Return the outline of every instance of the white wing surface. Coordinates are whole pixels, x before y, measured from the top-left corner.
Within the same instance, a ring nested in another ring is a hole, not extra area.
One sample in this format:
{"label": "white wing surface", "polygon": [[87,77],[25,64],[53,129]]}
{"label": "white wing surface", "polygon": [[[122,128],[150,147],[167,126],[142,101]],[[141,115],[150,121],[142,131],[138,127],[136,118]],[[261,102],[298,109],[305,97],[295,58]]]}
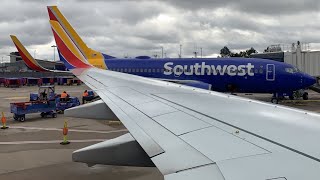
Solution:
{"label": "white wing surface", "polygon": [[238,97],[174,84],[116,72],[102,70],[94,68],[72,70],[75,75],[96,92],[128,129],[130,133],[148,155],[166,179],[224,179],[228,180],[271,179],[282,179],[295,180],[320,178],[320,144],[316,142],[320,135],[320,118],[318,114],[256,101]]}

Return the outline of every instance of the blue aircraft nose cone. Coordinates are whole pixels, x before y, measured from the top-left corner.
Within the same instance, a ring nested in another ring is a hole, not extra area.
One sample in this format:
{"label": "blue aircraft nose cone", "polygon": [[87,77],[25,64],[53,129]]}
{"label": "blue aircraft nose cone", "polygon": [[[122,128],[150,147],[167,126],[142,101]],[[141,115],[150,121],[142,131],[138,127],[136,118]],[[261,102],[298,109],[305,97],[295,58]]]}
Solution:
{"label": "blue aircraft nose cone", "polygon": [[316,78],[313,77],[309,75],[305,75],[304,78],[304,85],[308,87],[316,83]]}

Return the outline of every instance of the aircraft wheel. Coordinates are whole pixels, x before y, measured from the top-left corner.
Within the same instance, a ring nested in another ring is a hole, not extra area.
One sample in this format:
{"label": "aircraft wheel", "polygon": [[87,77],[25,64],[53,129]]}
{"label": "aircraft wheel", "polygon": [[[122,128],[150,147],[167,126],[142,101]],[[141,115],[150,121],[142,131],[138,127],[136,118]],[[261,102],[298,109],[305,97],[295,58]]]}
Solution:
{"label": "aircraft wheel", "polygon": [[271,101],[273,104],[278,104],[279,100],[276,98],[272,98]]}
{"label": "aircraft wheel", "polygon": [[23,116],[22,115],[19,119],[20,122],[24,122],[25,121],[25,117]]}
{"label": "aircraft wheel", "polygon": [[303,94],[303,100],[308,100],[308,93],[306,92],[304,93]]}
{"label": "aircraft wheel", "polygon": [[54,112],[52,115],[52,118],[56,118],[57,116],[56,112],[55,114]]}

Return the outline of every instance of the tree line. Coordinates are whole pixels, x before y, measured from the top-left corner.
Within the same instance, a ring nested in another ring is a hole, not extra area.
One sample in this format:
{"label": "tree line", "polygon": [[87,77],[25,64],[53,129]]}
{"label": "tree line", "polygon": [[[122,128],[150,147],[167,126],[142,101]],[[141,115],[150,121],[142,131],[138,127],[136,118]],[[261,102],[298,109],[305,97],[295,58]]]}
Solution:
{"label": "tree line", "polygon": [[250,57],[251,54],[257,53],[257,52],[252,46],[250,49],[243,51],[237,52],[235,53],[230,51],[230,49],[226,46],[224,46],[220,51],[221,58],[222,57]]}

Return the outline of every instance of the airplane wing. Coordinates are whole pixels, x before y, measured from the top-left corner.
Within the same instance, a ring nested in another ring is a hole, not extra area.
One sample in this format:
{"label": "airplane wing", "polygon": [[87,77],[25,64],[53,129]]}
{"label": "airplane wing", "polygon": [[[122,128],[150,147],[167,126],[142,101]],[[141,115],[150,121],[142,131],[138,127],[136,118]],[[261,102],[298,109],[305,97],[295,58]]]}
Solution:
{"label": "airplane wing", "polygon": [[12,35],[10,35],[11,38],[19,53],[21,57],[27,66],[31,69],[35,71],[44,72],[69,72],[67,71],[52,70],[45,68],[38,63],[31,55],[26,49],[16,36]]}
{"label": "airplane wing", "polygon": [[93,68],[72,70],[74,74],[99,95],[106,104],[123,123],[130,133],[144,150],[166,179],[226,179],[230,180],[237,179],[282,179],[316,179],[320,177],[320,153],[320,144],[315,142],[315,138],[320,136],[320,115],[299,110],[227,95],[219,93],[206,91],[159,81],[147,79],[141,77]]}
{"label": "airplane wing", "polygon": [[[57,44],[63,56],[72,63],[78,65],[72,72],[99,95],[103,101],[121,121],[128,130],[130,134],[120,137],[122,142],[127,142],[133,138],[163,175],[166,180],[212,179],[219,180],[314,180],[320,178],[320,144],[317,140],[320,135],[320,118],[319,114],[229,95],[146,78],[127,74],[94,68],[75,56],[69,54],[75,50],[71,40],[66,37],[61,26],[55,22],[50,21]],[[88,161],[100,155],[100,159],[109,160],[114,164],[115,159],[120,158],[112,154],[119,152],[126,152],[125,156],[130,156],[131,149],[124,150],[118,147],[120,139],[114,139],[76,151],[72,154],[74,159],[81,159],[82,153]],[[105,153],[99,151],[104,146],[113,149]],[[91,149],[97,149],[96,153],[88,153]]]}
{"label": "airplane wing", "polygon": [[155,78],[151,78],[153,79],[169,82],[175,83],[178,84],[185,85],[198,88],[209,90],[211,90],[212,86],[211,84],[205,83],[200,81],[194,80],[185,80],[175,79],[171,79]]}

